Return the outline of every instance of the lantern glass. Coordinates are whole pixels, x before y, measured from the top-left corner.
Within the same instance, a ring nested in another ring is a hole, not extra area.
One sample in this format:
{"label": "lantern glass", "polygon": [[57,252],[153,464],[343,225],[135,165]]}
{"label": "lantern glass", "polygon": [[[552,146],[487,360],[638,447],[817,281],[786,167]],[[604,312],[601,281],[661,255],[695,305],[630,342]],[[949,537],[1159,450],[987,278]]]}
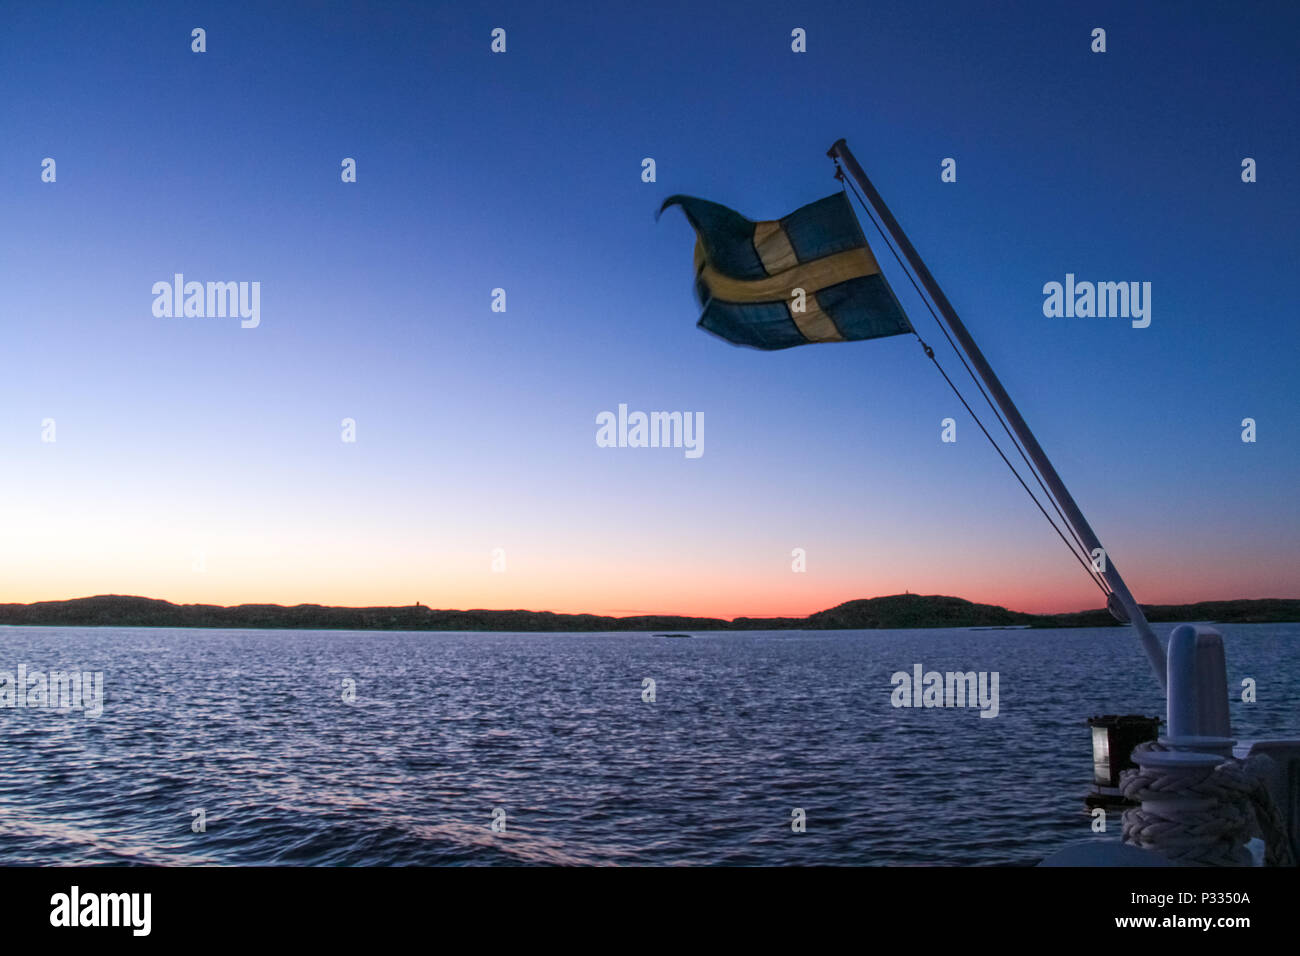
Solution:
{"label": "lantern glass", "polygon": [[1114,787],[1117,782],[1114,777],[1111,761],[1110,728],[1103,726],[1093,726],[1092,731],[1093,754],[1094,760],[1094,777],[1097,786]]}

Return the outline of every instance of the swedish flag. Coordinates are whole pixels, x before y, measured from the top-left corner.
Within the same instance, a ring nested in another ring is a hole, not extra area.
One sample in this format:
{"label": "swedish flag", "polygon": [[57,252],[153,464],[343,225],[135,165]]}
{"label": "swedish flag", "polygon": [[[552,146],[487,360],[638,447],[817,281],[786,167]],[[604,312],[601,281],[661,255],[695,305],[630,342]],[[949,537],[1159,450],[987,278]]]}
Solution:
{"label": "swedish flag", "polygon": [[[680,205],[697,234],[695,250],[696,292],[703,309],[698,326],[733,343],[765,350],[777,350],[810,343],[861,340],[912,332],[912,327],[882,273],[843,191],[804,206],[777,221],[754,222],[723,205],[684,195],[669,196],[660,209]],[[796,288],[804,290],[803,302],[795,292]]]}

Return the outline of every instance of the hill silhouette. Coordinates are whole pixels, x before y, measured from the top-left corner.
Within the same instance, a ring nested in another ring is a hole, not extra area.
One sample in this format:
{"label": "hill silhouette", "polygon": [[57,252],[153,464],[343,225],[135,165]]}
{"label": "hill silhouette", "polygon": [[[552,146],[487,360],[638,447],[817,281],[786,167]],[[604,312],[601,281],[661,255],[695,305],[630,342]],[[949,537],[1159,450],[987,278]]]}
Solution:
{"label": "hill silhouette", "polygon": [[[611,616],[522,610],[441,610],[419,605],[395,607],[338,607],[309,604],[293,605],[247,604],[228,607],[202,604],[178,604],[145,597],[110,595],[26,604],[0,604],[0,625],[53,626],[482,631],[671,631],[805,629],[890,629],[972,627],[1085,627],[1118,626],[1104,609],[1067,614],[1035,615],[949,596],[904,594],[849,601],[801,618],[713,618],[666,615]],[[1143,605],[1149,620],[1162,622],[1199,621],[1242,623],[1300,621],[1300,599],[1264,599],[1205,602],[1187,605]]]}

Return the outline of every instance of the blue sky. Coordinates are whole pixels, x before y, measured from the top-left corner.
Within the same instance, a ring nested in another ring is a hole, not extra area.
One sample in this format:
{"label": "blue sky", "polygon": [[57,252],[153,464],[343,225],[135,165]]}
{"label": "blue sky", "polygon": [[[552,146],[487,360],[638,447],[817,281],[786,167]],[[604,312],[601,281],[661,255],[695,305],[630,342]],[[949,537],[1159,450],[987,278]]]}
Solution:
{"label": "blue sky", "polygon": [[[1141,601],[1300,595],[1295,277],[1297,257],[1296,7],[1289,4],[1086,4],[1073,11],[1035,4],[665,4],[567,9],[506,3],[468,10],[397,4],[356,12],[341,4],[10,5],[1,16],[0,71],[4,373],[0,378],[0,519],[10,531],[0,550],[1,601],[119,591],[182,600],[519,606],[608,612],[803,613],[844,600],[910,588],[1043,611],[1095,606],[1099,598],[908,337],[766,354],[729,347],[694,328],[690,229],[677,211],[653,218],[663,197],[679,191],[726,203],[752,218],[776,218],[836,188],[826,147],[845,136],[990,359]],[[151,286],[178,271],[195,280],[260,280],[262,323],[153,317]],[[634,409],[703,411],[706,453],[595,447],[595,415],[623,403]],[[1152,282],[1152,323],[1043,317],[1041,286],[1070,272],[1085,280]],[[870,226],[863,224],[897,293],[925,338],[941,338]],[[958,419],[958,443],[939,443],[940,419]],[[358,182],[340,183],[341,158],[357,159]],[[492,28],[507,29],[507,53],[488,51]],[[808,573],[790,573],[792,548],[808,551]],[[958,182],[940,183],[942,158],[957,159]],[[339,441],[341,418],[357,420],[357,443]],[[1107,53],[1089,51],[1092,28],[1107,29]],[[1239,440],[1244,416],[1259,422],[1255,445]],[[207,53],[190,52],[191,28],[207,30]],[[808,53],[790,52],[792,28],[807,30]],[[1240,181],[1245,156],[1258,161],[1258,183]],[[57,159],[57,183],[39,180],[45,156]],[[494,287],[507,289],[507,312],[489,310]],[[495,547],[510,556],[505,575],[489,569]],[[656,159],[657,182],[641,182],[642,158]],[[56,419],[57,442],[40,442],[43,419]]]}

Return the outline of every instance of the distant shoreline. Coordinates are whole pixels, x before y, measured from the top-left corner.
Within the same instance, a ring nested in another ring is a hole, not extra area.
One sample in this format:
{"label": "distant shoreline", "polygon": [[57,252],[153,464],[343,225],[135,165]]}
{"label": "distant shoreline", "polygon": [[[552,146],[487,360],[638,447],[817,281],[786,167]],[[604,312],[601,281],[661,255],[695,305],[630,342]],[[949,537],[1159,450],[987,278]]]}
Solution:
{"label": "distant shoreline", "polygon": [[[125,627],[330,630],[531,632],[695,632],[704,631],[962,628],[1055,628],[1121,626],[1103,609],[1064,614],[1030,614],[948,596],[905,594],[850,601],[800,618],[711,618],[670,615],[641,615],[624,617],[515,610],[444,610],[422,606],[353,608],[316,605],[181,605],[149,598],[113,595],[26,604],[0,604],[0,625],[25,626]],[[1272,623],[1300,623],[1300,599],[1257,599],[1203,602],[1181,605],[1143,605],[1148,620],[1163,622]]]}

